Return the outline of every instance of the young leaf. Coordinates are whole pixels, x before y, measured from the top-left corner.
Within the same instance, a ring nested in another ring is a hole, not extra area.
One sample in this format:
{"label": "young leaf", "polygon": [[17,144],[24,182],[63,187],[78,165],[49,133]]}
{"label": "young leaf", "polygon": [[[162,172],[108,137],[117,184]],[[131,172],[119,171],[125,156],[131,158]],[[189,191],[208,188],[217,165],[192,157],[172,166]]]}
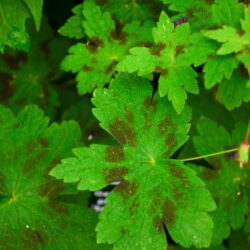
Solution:
{"label": "young leaf", "polygon": [[43,0],[24,0],[25,4],[26,3],[32,14],[35,22],[36,28],[38,30],[39,30],[41,22],[42,14]]}
{"label": "young leaf", "polygon": [[238,30],[233,27],[225,25],[221,29],[213,30],[209,30],[204,33],[205,36],[211,39],[213,39],[221,43],[223,43],[219,50],[217,52],[218,55],[225,55],[233,53],[237,53],[243,50],[249,46],[250,42],[250,8],[248,8],[245,15],[245,19],[241,23],[242,30]]}
{"label": "young leaf", "polygon": [[[80,43],[73,46],[69,49],[69,54],[62,63],[62,68],[66,71],[70,71],[77,74],[78,90],[79,94],[84,94],[93,90],[97,87],[102,87],[109,82],[114,72],[115,65],[125,57],[129,49],[137,44],[150,42],[152,38],[149,31],[151,30],[151,23],[147,22],[143,25],[139,22],[129,23],[122,27],[119,27],[112,18],[109,12],[102,12],[100,7],[94,4],[92,0],[88,0],[83,2],[83,15],[85,19],[82,23],[85,32],[89,39],[86,44]],[[130,26],[134,26],[133,30]]]}
{"label": "young leaf", "polygon": [[29,39],[28,35],[25,30],[25,24],[26,20],[29,16],[29,12],[22,0],[0,0],[0,24],[1,22],[0,29],[0,51],[2,51],[6,45],[7,46],[17,49],[21,49],[27,51],[29,47]]}
{"label": "young leaf", "polygon": [[189,31],[189,24],[184,24],[177,26],[174,30],[174,26],[170,19],[165,12],[162,12],[156,27],[152,29],[154,41],[157,47],[157,51],[144,47],[136,47],[130,50],[131,55],[127,56],[124,60],[117,65],[117,70],[125,72],[129,72],[129,73],[138,71],[138,75],[146,75],[155,71],[160,72],[159,85],[159,93],[161,97],[168,95],[168,98],[172,103],[176,111],[179,113],[183,110],[185,102],[187,98],[187,92],[195,94],[198,94],[198,88],[196,78],[196,73],[192,68],[187,60],[183,56],[182,52],[184,47],[188,45]]}
{"label": "young leaf", "polygon": [[250,88],[247,87],[247,84],[250,82],[248,78],[243,77],[242,74],[239,69],[232,75],[233,76],[229,79],[224,79],[220,84],[218,90],[218,94],[221,101],[225,106],[228,110],[231,110],[242,105],[243,102],[249,102],[250,100]]}
{"label": "young leaf", "polygon": [[96,229],[99,243],[107,242],[114,243],[114,249],[166,249],[166,239],[164,229],[166,227],[173,240],[186,248],[192,245],[198,247],[209,246],[212,233],[213,223],[207,212],[215,209],[215,205],[203,183],[197,176],[195,172],[179,161],[170,158],[185,142],[188,138],[187,133],[189,129],[190,111],[187,107],[178,116],[166,98],[161,98],[157,95],[152,99],[152,90],[148,81],[134,76],[121,75],[110,83],[110,89],[99,89],[94,92],[93,102],[96,107],[93,111],[100,122],[100,126],[112,135],[120,145],[115,146],[99,145],[92,145],[88,148],[78,148],[73,150],[75,157],[65,159],[50,172],[51,175],[70,183],[78,182],[78,190],[98,190],[107,186],[115,181],[121,182],[108,196],[104,210],[100,215],[100,221]]}
{"label": "young leaf", "polygon": [[220,83],[224,77],[228,80],[230,79],[232,75],[234,70],[238,67],[239,63],[239,60],[235,57],[229,56],[231,55],[227,55],[225,56],[219,56],[211,58],[208,58],[204,67],[203,68],[205,85],[206,89],[209,89],[213,87],[218,83]]}
{"label": "young leaf", "polygon": [[0,187],[0,249],[52,249],[101,249],[95,245],[94,235],[92,231],[95,221],[94,213],[75,204],[60,202],[60,195],[65,189],[65,185],[47,174],[53,166],[63,158],[69,156],[72,148],[77,146],[80,138],[80,130],[78,126],[75,122],[65,122],[60,125],[53,123],[48,127],[49,119],[43,115],[43,112],[35,106],[27,106],[16,116],[7,108],[0,106],[0,174],[1,178]]}
{"label": "young leaf", "polygon": [[[231,228],[235,230],[241,228],[245,220],[245,216],[248,211],[248,207],[249,199],[246,191],[247,179],[247,173],[248,169],[244,168],[241,168],[239,163],[235,161],[235,155],[223,155],[221,156],[216,156],[206,159],[212,166],[212,168],[204,167],[199,167],[199,176],[206,181],[206,186],[211,192],[217,204],[217,209],[212,213],[214,224],[212,243],[213,245],[220,244],[222,240],[228,238],[230,234]],[[238,123],[231,136],[224,127],[218,125],[213,121],[203,117],[198,123],[197,128],[199,135],[194,137],[193,140],[197,153],[204,155],[225,150],[232,147],[237,147],[244,137],[244,131],[246,131],[246,126],[241,123]]]}
{"label": "young leaf", "polygon": [[72,11],[74,15],[68,19],[66,23],[60,28],[58,32],[62,35],[67,37],[72,38],[80,39],[84,37],[84,29],[82,25],[83,15],[82,10],[83,12],[83,5],[81,4],[79,4],[73,8]]}
{"label": "young leaf", "polygon": [[215,0],[215,2],[212,6],[212,15],[214,20],[216,21],[217,25],[228,25],[233,27],[237,29],[239,29],[241,25],[240,26],[240,21],[244,16],[244,4],[242,3],[238,3],[238,0]]}

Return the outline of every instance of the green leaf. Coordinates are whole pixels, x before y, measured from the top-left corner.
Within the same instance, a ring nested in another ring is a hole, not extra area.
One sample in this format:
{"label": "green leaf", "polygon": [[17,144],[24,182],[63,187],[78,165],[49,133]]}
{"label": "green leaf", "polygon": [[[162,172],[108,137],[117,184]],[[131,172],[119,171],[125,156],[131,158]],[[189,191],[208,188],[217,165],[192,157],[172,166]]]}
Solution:
{"label": "green leaf", "polygon": [[90,1],[84,1],[83,8],[83,14],[85,18],[83,22],[84,31],[90,40],[86,44],[78,43],[69,49],[69,55],[62,61],[62,69],[66,71],[70,71],[77,74],[78,90],[78,94],[84,94],[92,91],[97,87],[103,87],[105,84],[110,82],[111,78],[114,73],[116,64],[124,58],[128,52],[129,49],[137,44],[149,42],[152,40],[152,36],[148,35],[152,25],[149,21],[142,25],[137,21],[127,24],[120,29],[115,23],[108,12],[101,13],[101,8]]}
{"label": "green leaf", "polygon": [[74,15],[68,19],[66,23],[60,28],[58,32],[62,35],[67,37],[72,38],[80,39],[84,37],[85,33],[84,34],[84,29],[82,25],[83,15],[82,10],[83,12],[83,5],[81,4],[79,4],[73,8],[72,11]]}
{"label": "green leaf", "polygon": [[166,98],[161,98],[157,95],[151,100],[152,90],[148,81],[134,76],[121,75],[110,83],[110,89],[97,89],[94,93],[93,103],[97,107],[92,110],[100,122],[100,126],[111,134],[118,142],[119,146],[98,145],[94,144],[87,148],[78,148],[73,150],[75,157],[65,159],[50,172],[50,174],[69,183],[78,182],[78,189],[94,191],[107,186],[114,181],[121,182],[108,196],[106,205],[100,216],[100,221],[97,227],[97,239],[99,243],[114,243],[114,249],[166,249],[166,239],[164,229],[164,225],[174,241],[185,247],[193,246],[198,247],[209,246],[212,233],[213,224],[207,212],[215,209],[215,205],[203,183],[196,175],[194,171],[179,161],[170,158],[185,142],[188,138],[187,133],[189,129],[190,112],[187,107],[178,116]]}
{"label": "green leaf", "polygon": [[237,53],[244,50],[245,48],[249,47],[250,43],[250,8],[248,8],[245,13],[245,20],[242,20],[241,23],[242,30],[236,29],[233,27],[225,25],[221,29],[213,30],[209,30],[204,33],[205,36],[209,38],[213,39],[223,44],[217,52],[217,54],[222,55],[230,54],[233,53]]}
{"label": "green leaf", "polygon": [[207,31],[205,32],[205,36],[212,39],[216,40],[221,43],[224,43],[221,47],[217,52],[217,54],[221,55],[225,55],[239,52],[244,46],[248,45],[250,41],[240,36],[235,28],[228,26],[223,26],[223,28],[222,29]]}
{"label": "green leaf", "polygon": [[68,42],[61,38],[60,39],[56,38],[46,20],[44,18],[41,29],[38,33],[33,25],[32,28],[28,27],[29,32],[32,36],[32,40],[29,53],[25,54],[17,51],[11,51],[0,56],[0,63],[1,65],[0,74],[4,76],[0,78],[0,89],[2,93],[0,97],[1,102],[10,107],[16,112],[20,111],[25,105],[35,103],[44,109],[49,116],[54,116],[56,107],[58,106],[57,94],[54,87],[49,84],[50,82],[59,78],[62,72],[59,70],[58,65],[66,52],[68,46]]}
{"label": "green leaf", "polygon": [[37,31],[38,30],[39,30],[41,22],[42,14],[43,0],[23,0],[27,5],[30,10],[30,12],[32,13],[35,23]]}
{"label": "green leaf", "polygon": [[[228,238],[230,234],[231,228],[235,230],[240,229],[244,222],[248,209],[249,198],[246,192],[247,178],[247,173],[248,169],[239,167],[241,166],[235,159],[235,155],[222,155],[220,156],[216,156],[206,159],[212,167],[198,167],[199,176],[206,181],[206,186],[211,192],[217,204],[217,209],[212,213],[214,224],[212,243],[213,245],[220,244],[222,240]],[[246,129],[246,125],[238,123],[233,131],[231,136],[224,127],[218,125],[213,121],[206,118],[202,118],[197,125],[197,128],[199,135],[194,137],[193,138],[194,145],[198,154],[203,155],[221,151],[231,148],[237,147],[244,138]]]}
{"label": "green leaf", "polygon": [[104,11],[108,11],[117,19],[123,23],[131,22],[136,20],[144,22],[145,21],[151,20],[155,21],[155,20],[163,7],[160,1],[150,0],[139,0],[135,1],[127,0],[122,0],[116,1],[110,0],[102,1],[95,0],[96,3],[99,4]]}
{"label": "green leaf", "polygon": [[25,30],[25,25],[26,19],[30,16],[27,8],[21,0],[1,0],[0,5],[0,24],[1,22],[0,29],[0,52],[6,46],[12,47],[16,49],[21,49],[27,51],[29,47],[29,39],[28,35]]}
{"label": "green leaf", "polygon": [[232,76],[230,79],[224,79],[220,84],[218,90],[218,94],[221,101],[226,107],[229,110],[231,110],[242,105],[243,102],[249,102],[250,100],[250,88],[247,87],[248,82],[249,84],[249,79],[242,76],[240,70],[238,69]]}
{"label": "green leaf", "polygon": [[92,230],[95,223],[95,215],[87,209],[75,204],[60,202],[60,195],[65,189],[65,185],[48,175],[48,171],[63,158],[70,155],[72,147],[76,147],[80,138],[80,129],[74,121],[64,122],[61,125],[54,123],[48,127],[49,119],[43,115],[43,112],[35,106],[27,106],[16,116],[7,108],[0,106],[0,162],[1,168],[0,173],[1,177],[0,190],[0,248],[3,249],[67,249],[100,249],[95,246],[95,238]]}
{"label": "green leaf", "polygon": [[226,25],[231,26],[237,29],[241,27],[240,21],[244,16],[244,4],[242,3],[238,3],[238,1],[236,0],[215,0],[215,2],[213,6],[212,7],[213,17],[217,24],[222,25]]}
{"label": "green leaf", "polygon": [[212,58],[207,59],[206,63],[202,71],[206,74],[204,76],[206,90],[211,88],[216,84],[221,82],[223,78],[230,79],[232,75],[234,70],[238,67],[239,63],[238,59],[235,57],[228,55],[224,56],[219,56]]}
{"label": "green leaf", "polygon": [[180,13],[173,18],[178,19],[183,17],[183,16],[187,17],[191,27],[192,31],[199,31],[208,27],[214,25],[214,20],[210,17],[212,17],[212,14],[211,1],[201,0],[197,1],[175,0],[162,0],[163,3],[171,4],[169,6],[169,10]]}
{"label": "green leaf", "polygon": [[177,26],[174,30],[174,26],[170,19],[165,12],[162,12],[156,27],[152,29],[153,38],[156,45],[156,49],[151,49],[144,47],[135,47],[130,50],[131,55],[129,55],[121,62],[117,66],[117,70],[124,72],[134,72],[138,71],[138,75],[147,75],[153,72],[160,72],[159,87],[159,93],[161,97],[168,95],[168,98],[172,103],[176,111],[179,113],[183,110],[187,96],[186,92],[194,94],[198,94],[199,90],[197,84],[196,77],[196,73],[192,68],[186,57],[182,53],[184,48],[188,45],[189,39],[189,24],[184,24]]}

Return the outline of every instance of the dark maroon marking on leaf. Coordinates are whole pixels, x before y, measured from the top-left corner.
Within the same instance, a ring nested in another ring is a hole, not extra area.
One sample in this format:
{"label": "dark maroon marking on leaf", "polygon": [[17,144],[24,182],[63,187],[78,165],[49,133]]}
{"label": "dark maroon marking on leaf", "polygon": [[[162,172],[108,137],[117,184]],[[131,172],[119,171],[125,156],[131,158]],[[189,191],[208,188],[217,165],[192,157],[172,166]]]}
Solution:
{"label": "dark maroon marking on leaf", "polygon": [[92,58],[91,61],[91,63],[95,63],[93,64],[97,63],[97,62],[96,58]]}
{"label": "dark maroon marking on leaf", "polygon": [[19,52],[14,56],[9,54],[5,54],[1,55],[1,56],[6,64],[13,69],[18,69],[19,67],[19,63],[22,61],[26,61],[27,59],[27,54],[23,52]]}
{"label": "dark maroon marking on leaf", "polygon": [[211,180],[217,177],[218,175],[218,171],[214,170],[216,169],[204,168],[202,172],[201,177],[206,180]]}
{"label": "dark maroon marking on leaf", "polygon": [[162,68],[161,73],[162,76],[166,76],[168,74],[168,70],[167,69],[163,69]]}
{"label": "dark maroon marking on leaf", "polygon": [[33,250],[37,250],[42,248],[40,247],[45,245],[47,241],[47,237],[44,231],[41,231],[29,229],[25,228],[22,233],[21,243],[21,247],[22,249]]}
{"label": "dark maroon marking on leaf", "polygon": [[146,109],[151,108],[153,108],[153,111],[156,112],[157,105],[157,101],[153,99],[149,98],[151,97],[146,97],[144,100],[144,106]]}
{"label": "dark maroon marking on leaf", "polygon": [[42,42],[41,42],[40,46],[39,46],[41,51],[43,51],[45,55],[49,56],[51,51],[49,45],[49,41],[44,41]]}
{"label": "dark maroon marking on leaf", "polygon": [[120,193],[122,197],[124,202],[126,202],[126,200],[134,194],[138,188],[138,184],[134,182],[130,183],[128,181],[124,180],[114,189],[114,192],[116,192]]}
{"label": "dark maroon marking on leaf", "polygon": [[151,204],[150,208],[150,212],[153,214],[155,214],[159,208],[162,202],[162,196],[160,192],[160,190],[156,190],[156,191],[152,193],[152,196],[154,196],[154,198]]}
{"label": "dark maroon marking on leaf", "polygon": [[179,168],[175,166],[169,166],[169,172],[171,176],[177,178],[181,179],[185,178],[183,169]]}
{"label": "dark maroon marking on leaf", "polygon": [[105,179],[108,184],[109,184],[116,181],[121,181],[123,180],[125,175],[128,173],[128,169],[125,167],[117,167],[119,168],[105,169],[104,168]]}
{"label": "dark maroon marking on leaf", "polygon": [[177,46],[175,49],[176,55],[178,55],[182,53],[184,48],[186,47],[184,46]]}
{"label": "dark maroon marking on leaf", "polygon": [[159,66],[156,66],[154,69],[154,71],[159,72],[163,71],[161,70],[163,69]]}
{"label": "dark maroon marking on leaf", "polygon": [[27,159],[22,168],[23,173],[27,173],[31,171],[32,169],[36,167],[37,162],[36,159],[32,158],[28,159]]}
{"label": "dark maroon marking on leaf", "polygon": [[47,152],[43,150],[44,151],[42,151],[38,154],[36,158],[39,160],[40,160],[46,157],[47,156]]}
{"label": "dark maroon marking on leaf", "polygon": [[65,215],[69,214],[69,212],[67,208],[62,204],[59,202],[55,200],[49,200],[48,204],[50,208],[51,208],[56,212],[60,214],[65,214]]}
{"label": "dark maroon marking on leaf", "polygon": [[165,139],[165,144],[170,148],[175,148],[173,147],[177,146],[176,137],[174,132],[172,132],[168,134],[166,140]]}
{"label": "dark maroon marking on leaf", "polygon": [[150,49],[150,53],[152,56],[156,56],[156,57],[160,56],[161,50],[158,48],[152,48]]}
{"label": "dark maroon marking on leaf", "polygon": [[127,34],[127,33],[121,30],[122,31],[112,30],[111,31],[109,34],[109,37],[114,40],[119,40],[124,42],[125,38],[126,40]]}
{"label": "dark maroon marking on leaf", "polygon": [[160,43],[157,44],[160,50],[164,50],[162,49],[166,48],[166,44],[160,42]]}
{"label": "dark maroon marking on leaf", "polygon": [[151,42],[146,42],[140,41],[136,43],[135,42],[135,47],[144,47],[149,48],[153,46],[153,43]]}
{"label": "dark maroon marking on leaf", "polygon": [[105,73],[108,74],[113,71],[114,66],[115,64],[115,60],[114,60],[109,64],[111,65],[107,66],[106,70],[105,68]]}
{"label": "dark maroon marking on leaf", "polygon": [[167,197],[162,207],[163,217],[163,221],[167,228],[172,226],[175,220],[176,214],[176,210],[174,205],[172,201],[168,198]]}
{"label": "dark maroon marking on leaf", "polygon": [[169,186],[171,187],[170,188],[173,194],[175,199],[177,200],[181,200],[183,198],[183,194],[178,187],[174,184],[173,184]]}
{"label": "dark maroon marking on leaf", "polygon": [[108,146],[106,151],[106,155],[105,160],[108,162],[119,162],[124,160],[125,158],[125,156],[123,146]]}
{"label": "dark maroon marking on leaf", "polygon": [[153,224],[157,231],[161,232],[164,231],[164,228],[162,220],[159,216],[156,216],[153,220]]}
{"label": "dark maroon marking on leaf", "polygon": [[29,154],[33,152],[36,147],[36,145],[35,140],[34,142],[33,140],[29,142],[26,148],[27,153],[29,153]]}
{"label": "dark maroon marking on leaf", "polygon": [[49,179],[50,180],[42,184],[38,187],[38,192],[40,196],[45,197],[45,196],[52,197],[56,196],[60,193],[64,191],[64,185],[62,181],[54,179],[55,178],[49,177],[48,177]]}
{"label": "dark maroon marking on leaf", "polygon": [[132,123],[134,121],[134,117],[132,112],[131,111],[128,107],[129,106],[125,106],[125,109],[124,107],[126,117],[129,123]]}
{"label": "dark maroon marking on leaf", "polygon": [[47,168],[44,169],[44,175],[47,176],[48,176],[48,174],[56,165],[60,163],[61,160],[57,159],[53,159],[55,160],[52,160],[50,164],[49,164]]}
{"label": "dark maroon marking on leaf", "polygon": [[92,70],[92,68],[86,65],[85,65],[82,67],[83,71],[87,72]]}
{"label": "dark maroon marking on leaf", "polygon": [[14,91],[12,85],[11,87],[11,82],[13,79],[13,75],[9,74],[11,73],[0,72],[0,78],[1,82],[0,89],[0,100],[5,100],[9,98],[13,93]]}
{"label": "dark maroon marking on leaf", "polygon": [[167,117],[159,124],[158,128],[159,126],[159,131],[162,136],[165,132],[166,131],[170,131],[168,130],[172,129],[170,130],[175,129],[175,125],[171,119],[170,117]]}
{"label": "dark maroon marking on leaf", "polygon": [[134,198],[129,208],[129,214],[132,215],[134,214],[135,210],[139,207],[138,198],[139,197],[134,197]]}
{"label": "dark maroon marking on leaf", "polygon": [[123,235],[123,236],[127,234],[127,230],[123,228],[120,230],[121,235]]}
{"label": "dark maroon marking on leaf", "polygon": [[39,141],[39,144],[44,148],[48,147],[48,143],[47,139],[43,138],[42,137]]}
{"label": "dark maroon marking on leaf", "polygon": [[102,47],[103,45],[103,41],[101,40],[97,37],[92,37],[91,39],[95,46],[98,47]]}
{"label": "dark maroon marking on leaf", "polygon": [[135,146],[137,142],[136,139],[136,134],[134,128],[129,124],[123,121],[121,118],[117,117],[116,117],[113,122],[113,123],[110,124],[109,129],[109,130],[112,135],[119,143],[123,144],[127,143],[131,146]]}

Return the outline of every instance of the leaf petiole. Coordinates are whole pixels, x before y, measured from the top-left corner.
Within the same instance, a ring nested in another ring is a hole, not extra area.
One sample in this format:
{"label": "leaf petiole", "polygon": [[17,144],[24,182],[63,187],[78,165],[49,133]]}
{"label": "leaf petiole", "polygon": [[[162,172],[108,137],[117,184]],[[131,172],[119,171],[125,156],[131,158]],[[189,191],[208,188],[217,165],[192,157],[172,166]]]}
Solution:
{"label": "leaf petiole", "polygon": [[239,150],[238,146],[237,148],[235,148],[227,150],[221,151],[214,153],[209,154],[200,156],[187,158],[183,159],[177,159],[183,162],[192,161],[201,159],[215,156],[229,153],[235,152]]}

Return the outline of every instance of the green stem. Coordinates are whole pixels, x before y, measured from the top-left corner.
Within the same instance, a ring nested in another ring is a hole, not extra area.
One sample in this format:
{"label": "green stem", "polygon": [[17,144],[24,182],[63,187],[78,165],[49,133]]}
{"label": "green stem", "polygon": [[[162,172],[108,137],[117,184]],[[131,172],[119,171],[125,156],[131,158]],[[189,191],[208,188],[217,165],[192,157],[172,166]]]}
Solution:
{"label": "green stem", "polygon": [[201,159],[215,156],[229,153],[238,151],[238,148],[235,148],[227,150],[214,153],[200,156],[194,157],[183,159],[177,159],[183,162],[191,161],[195,160],[199,160]]}

